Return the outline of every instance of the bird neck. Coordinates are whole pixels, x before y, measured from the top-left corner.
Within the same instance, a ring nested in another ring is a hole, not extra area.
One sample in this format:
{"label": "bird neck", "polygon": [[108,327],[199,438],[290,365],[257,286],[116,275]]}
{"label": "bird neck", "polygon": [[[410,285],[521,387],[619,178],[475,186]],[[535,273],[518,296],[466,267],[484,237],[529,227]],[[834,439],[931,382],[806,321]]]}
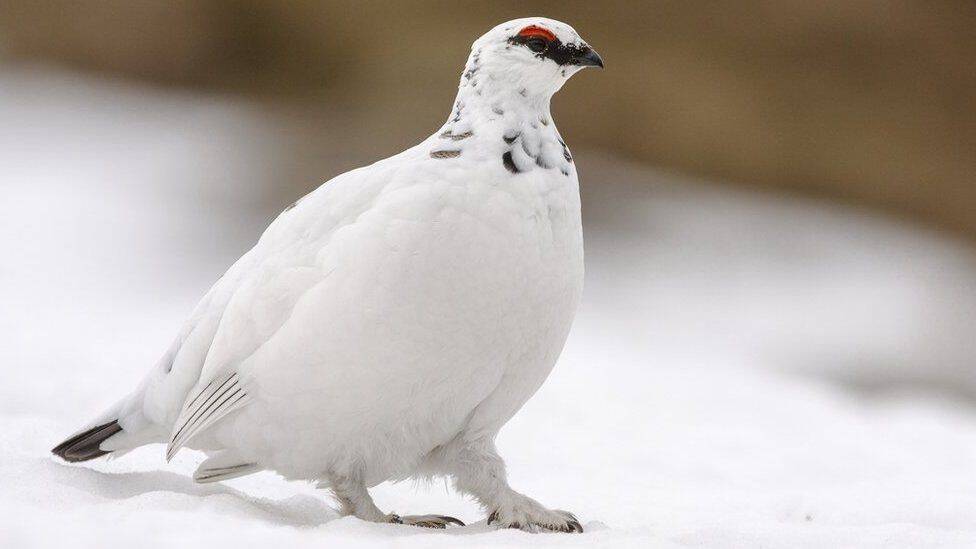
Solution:
{"label": "bird neck", "polygon": [[504,86],[486,84],[479,94],[473,89],[460,88],[448,121],[456,124],[463,122],[467,119],[476,120],[495,120],[501,118],[509,120],[536,120],[550,118],[550,97],[524,95],[518,90],[509,89]]}
{"label": "bird neck", "polygon": [[498,69],[480,61],[478,53],[473,52],[460,79],[458,93],[451,113],[448,119],[448,124],[456,127],[488,121],[504,120],[511,124],[527,121],[551,120],[550,101],[558,86],[551,90],[532,81],[532,75],[527,76],[510,70]]}
{"label": "bird neck", "polygon": [[[470,63],[462,77],[454,107],[446,123],[431,138],[440,145],[445,139],[450,140],[457,153],[463,153],[463,148],[473,142],[483,143],[482,152],[493,151],[499,155],[499,162],[509,173],[518,174],[537,170],[568,177],[574,174],[573,160],[569,150],[556,129],[550,114],[550,98],[560,84],[552,85],[529,81],[520,75],[499,71],[491,73],[483,65],[481,70],[472,72]],[[530,90],[546,90],[534,93]]]}

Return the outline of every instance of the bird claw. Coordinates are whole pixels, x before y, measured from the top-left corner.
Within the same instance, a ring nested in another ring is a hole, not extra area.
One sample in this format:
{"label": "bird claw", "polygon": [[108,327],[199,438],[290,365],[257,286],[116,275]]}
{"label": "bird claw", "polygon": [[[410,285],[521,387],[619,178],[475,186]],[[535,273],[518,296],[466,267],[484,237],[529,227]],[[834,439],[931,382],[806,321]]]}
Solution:
{"label": "bird claw", "polygon": [[568,533],[583,533],[583,527],[575,515],[567,511],[559,510],[554,511],[562,515],[566,518],[566,525],[558,528],[557,531]]}
{"label": "bird claw", "polygon": [[[552,512],[562,517],[562,521],[557,520],[553,521],[529,520],[524,523],[514,521],[501,526],[507,528],[520,529],[525,531],[536,532],[541,529],[554,532],[569,533],[583,533],[583,527],[575,515],[567,511],[559,510],[553,510]],[[498,511],[494,511],[488,516],[487,523],[490,525],[496,522],[499,522]]]}
{"label": "bird claw", "polygon": [[453,517],[440,515],[412,515],[408,516],[399,517],[401,524],[404,524],[427,528],[444,529],[448,527],[448,525],[465,526],[465,523],[458,519]]}

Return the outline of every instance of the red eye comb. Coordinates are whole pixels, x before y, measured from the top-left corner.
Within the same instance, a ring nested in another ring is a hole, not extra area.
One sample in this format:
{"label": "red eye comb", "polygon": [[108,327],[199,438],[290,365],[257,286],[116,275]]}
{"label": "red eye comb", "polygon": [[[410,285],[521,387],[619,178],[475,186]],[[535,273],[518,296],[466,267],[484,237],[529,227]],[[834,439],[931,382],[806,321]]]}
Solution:
{"label": "red eye comb", "polygon": [[534,37],[541,37],[548,41],[553,41],[557,38],[552,32],[542,27],[534,25],[530,25],[519,31],[518,36],[525,38]]}

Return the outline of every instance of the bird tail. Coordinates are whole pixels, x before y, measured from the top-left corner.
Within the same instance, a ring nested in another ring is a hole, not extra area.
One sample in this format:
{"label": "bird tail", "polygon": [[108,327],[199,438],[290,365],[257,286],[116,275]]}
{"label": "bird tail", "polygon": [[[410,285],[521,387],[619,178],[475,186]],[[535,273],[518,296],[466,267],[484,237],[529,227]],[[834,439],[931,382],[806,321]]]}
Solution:
{"label": "bird tail", "polygon": [[79,462],[86,461],[100,457],[111,452],[101,448],[101,444],[113,436],[121,432],[122,428],[119,424],[117,418],[107,422],[88,429],[69,438],[52,449],[52,453],[69,462]]}
{"label": "bird tail", "polygon": [[163,437],[162,431],[148,420],[142,412],[142,405],[144,398],[142,387],[137,392],[121,400],[100,415],[81,430],[52,449],[52,453],[69,462],[87,461],[112,453],[119,455],[145,444],[162,441]]}

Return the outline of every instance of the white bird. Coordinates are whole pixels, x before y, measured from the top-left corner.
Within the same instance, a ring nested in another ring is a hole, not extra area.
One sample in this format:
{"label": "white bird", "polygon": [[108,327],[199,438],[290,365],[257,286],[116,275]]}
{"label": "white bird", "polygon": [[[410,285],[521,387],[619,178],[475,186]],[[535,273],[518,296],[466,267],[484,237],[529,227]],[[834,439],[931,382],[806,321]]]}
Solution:
{"label": "white bird", "polygon": [[378,510],[367,489],[387,480],[443,475],[451,478],[457,490],[474,498],[500,527],[580,532],[582,528],[573,514],[548,508],[511,488],[493,442],[498,432],[547,378],[566,340],[583,288],[583,248],[578,181],[573,159],[550,116],[550,99],[573,74],[588,66],[604,66],[600,57],[569,25],[549,19],[529,18],[502,23],[474,42],[448,122],[422,143],[394,156],[335,177],[279,214],[251,250],[238,260],[202,299],[171,346],[137,389],[52,451],[67,461],[82,461],[152,443],[168,443],[167,460],[185,446],[208,455],[193,476],[197,482],[211,482],[269,469],[289,479],[312,480],[333,491],[342,512],[370,521],[444,527],[459,520],[435,515],[401,517]]}

